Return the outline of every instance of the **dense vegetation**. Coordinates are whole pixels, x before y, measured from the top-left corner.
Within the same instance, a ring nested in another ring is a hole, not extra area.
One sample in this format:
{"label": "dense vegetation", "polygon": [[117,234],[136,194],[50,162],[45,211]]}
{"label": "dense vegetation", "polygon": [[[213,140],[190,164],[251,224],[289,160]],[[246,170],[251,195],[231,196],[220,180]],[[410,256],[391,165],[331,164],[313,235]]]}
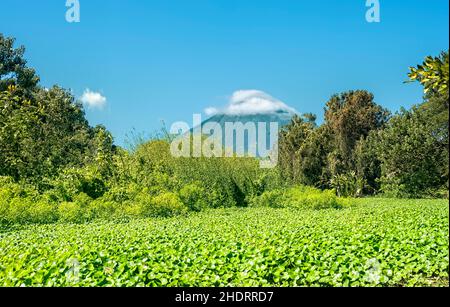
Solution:
{"label": "dense vegetation", "polygon": [[263,208],[245,209],[233,208],[210,210],[186,217],[134,220],[128,223],[100,222],[83,225],[60,224],[56,225],[23,226],[0,233],[0,286],[427,286],[448,285],[449,210],[447,201],[421,200],[364,199],[356,201],[355,206],[341,210],[283,209]]}
{"label": "dense vegetation", "polygon": [[100,218],[166,217],[209,208],[228,207],[245,207],[253,204],[290,207],[295,204],[320,208],[340,208],[345,201],[341,197],[381,194],[397,197],[448,197],[448,51],[437,58],[427,58],[424,64],[411,69],[410,78],[423,84],[426,92],[424,103],[394,115],[375,103],[373,94],[360,90],[335,95],[326,103],[324,124],[318,126],[314,114],[293,117],[291,124],[281,131],[279,168],[271,170],[260,169],[257,159],[247,158],[174,158],[170,155],[169,136],[135,144],[133,148],[127,150],[114,146],[111,134],[103,126],[91,127],[85,118],[82,106],[69,91],[56,86],[50,89],[41,87],[36,72],[27,66],[23,47],[15,48],[13,39],[0,35],[0,223],[9,225],[19,223],[85,222]]}
{"label": "dense vegetation", "polygon": [[448,51],[436,58],[428,57],[423,65],[410,69],[409,79],[424,85],[424,103],[394,114],[376,104],[374,94],[360,90],[335,95],[326,103],[324,124],[318,125],[314,114],[297,115],[280,133],[280,161],[276,169],[261,169],[256,158],[175,158],[170,153],[171,135],[133,143],[129,150],[115,146],[111,135],[103,126],[91,127],[85,117],[83,107],[68,90],[59,87],[43,88],[35,71],[26,65],[23,47],[15,48],[13,39],[0,35],[0,286],[317,286],[389,286],[448,285],[448,200],[403,200],[378,198],[356,199],[371,195],[408,198],[448,198],[448,110]]}
{"label": "dense vegetation", "polygon": [[393,115],[387,110],[376,104],[373,95],[366,91],[351,91],[334,96],[327,102],[325,110],[325,121],[319,128],[315,122],[315,116],[309,114],[295,118],[292,122],[281,134],[280,168],[283,179],[296,184],[304,184],[324,188],[334,188],[339,195],[352,196],[383,194],[395,197],[448,197],[449,119],[448,84],[449,64],[448,51],[435,58],[427,57],[424,64],[411,69],[410,78],[423,84],[425,94],[423,103],[415,106],[410,110],[401,109],[398,113]]}

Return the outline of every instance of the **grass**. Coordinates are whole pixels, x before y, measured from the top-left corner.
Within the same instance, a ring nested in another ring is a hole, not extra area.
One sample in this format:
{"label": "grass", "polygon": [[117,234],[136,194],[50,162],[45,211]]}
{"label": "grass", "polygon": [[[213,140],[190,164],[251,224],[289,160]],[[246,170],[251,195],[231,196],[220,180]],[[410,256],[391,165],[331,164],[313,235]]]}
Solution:
{"label": "grass", "polygon": [[308,210],[261,208],[237,209],[217,209],[187,216],[167,219],[144,219],[123,223],[101,222],[79,225],[65,224],[25,226],[0,230],[0,286],[448,286],[449,256],[449,208],[447,200],[414,200],[362,199],[354,201],[354,206],[344,209]]}

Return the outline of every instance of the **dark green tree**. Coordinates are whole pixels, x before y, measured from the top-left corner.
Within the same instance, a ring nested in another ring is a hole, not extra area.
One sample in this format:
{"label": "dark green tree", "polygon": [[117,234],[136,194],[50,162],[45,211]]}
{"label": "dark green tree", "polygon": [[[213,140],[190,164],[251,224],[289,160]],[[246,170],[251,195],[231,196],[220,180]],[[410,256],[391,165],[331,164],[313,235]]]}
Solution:
{"label": "dark green tree", "polygon": [[279,143],[279,166],[282,177],[286,180],[292,183],[300,183],[301,179],[300,166],[301,160],[299,151],[304,145],[307,140],[316,127],[315,120],[315,116],[312,115],[300,116],[295,115],[292,119],[289,125],[288,125],[280,132]]}
{"label": "dark green tree", "polygon": [[411,111],[403,110],[391,119],[387,127],[382,131],[377,144],[378,148],[377,153],[381,163],[381,187],[382,191],[397,197],[421,197],[425,195],[433,196],[438,189],[444,185],[446,180],[442,171],[443,153],[443,149],[440,143],[442,137],[435,134],[433,127],[430,123],[428,114],[419,107],[414,107]]}
{"label": "dark green tree", "polygon": [[327,102],[325,110],[325,123],[329,128],[333,142],[332,151],[328,157],[328,165],[331,176],[342,174],[355,171],[355,147],[360,140],[366,138],[371,131],[381,129],[387,123],[389,116],[389,112],[374,102],[374,94],[361,90],[342,93],[343,94],[335,95]]}
{"label": "dark green tree", "polygon": [[0,91],[5,91],[9,86],[13,85],[17,86],[17,90],[20,90],[24,94],[29,95],[36,88],[40,78],[35,73],[34,69],[27,67],[27,62],[24,57],[25,48],[22,46],[18,48],[14,48],[14,44],[15,40],[12,38],[5,37],[0,32]]}
{"label": "dark green tree", "polygon": [[14,39],[5,37],[0,34],[0,176],[10,176],[17,181],[22,180],[31,181],[40,185],[45,184],[43,178],[50,178],[56,176],[62,168],[78,168],[88,164],[96,164],[105,172],[106,164],[110,163],[112,154],[114,150],[112,136],[104,127],[91,128],[86,120],[82,105],[77,101],[70,92],[56,86],[50,89],[41,88],[38,84],[39,79],[31,68],[27,68],[23,47],[14,49]]}

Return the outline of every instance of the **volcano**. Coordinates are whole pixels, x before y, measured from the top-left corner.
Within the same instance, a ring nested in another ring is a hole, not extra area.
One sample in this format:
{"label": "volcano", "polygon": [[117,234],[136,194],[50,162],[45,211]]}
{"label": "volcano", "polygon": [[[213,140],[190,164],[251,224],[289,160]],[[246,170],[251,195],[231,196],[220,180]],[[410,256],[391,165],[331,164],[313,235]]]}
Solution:
{"label": "volcano", "polygon": [[[249,134],[252,133],[248,130],[244,130],[241,135],[245,139],[239,144],[239,134],[235,129],[232,133],[233,139],[232,141],[233,147],[232,151],[242,153],[246,156],[250,154],[252,147],[257,148],[256,157],[266,157],[262,155],[259,149],[259,142],[263,137],[261,133],[265,134],[265,143],[262,145],[266,151],[272,151],[276,142],[277,142],[280,129],[289,124],[293,116],[293,114],[285,112],[279,112],[275,114],[234,115],[219,114],[212,117],[202,123],[202,130],[205,131],[205,126],[209,123],[219,125],[222,131],[223,148],[230,150],[230,143],[226,141],[227,125],[232,125],[232,127],[238,127],[237,124],[242,124],[241,127],[249,128],[249,124],[254,124],[256,133],[253,140]],[[273,123],[277,123],[276,135],[271,135],[273,132],[270,128]],[[257,129],[261,123],[265,123],[265,129]]]}
{"label": "volcano", "polygon": [[[204,134],[208,134],[210,128],[220,126],[222,133],[223,147],[230,150],[230,144],[233,144],[233,152],[244,152],[244,156],[252,152],[250,148],[258,148],[256,156],[261,158],[261,153],[259,152],[258,141],[264,140],[264,136],[261,136],[262,132],[265,136],[265,143],[260,145],[266,150],[272,150],[278,139],[279,130],[290,123],[294,115],[298,114],[295,109],[291,108],[282,102],[261,91],[254,90],[238,91],[233,94],[230,100],[230,104],[223,109],[209,108],[205,111],[213,116],[201,123],[201,127]],[[232,142],[226,140],[227,134],[230,136],[230,131],[233,138]],[[271,128],[271,124],[276,124],[278,130],[274,132]],[[253,126],[257,135],[252,134]],[[265,122],[265,126],[260,125]],[[276,133],[275,136],[270,134]]]}

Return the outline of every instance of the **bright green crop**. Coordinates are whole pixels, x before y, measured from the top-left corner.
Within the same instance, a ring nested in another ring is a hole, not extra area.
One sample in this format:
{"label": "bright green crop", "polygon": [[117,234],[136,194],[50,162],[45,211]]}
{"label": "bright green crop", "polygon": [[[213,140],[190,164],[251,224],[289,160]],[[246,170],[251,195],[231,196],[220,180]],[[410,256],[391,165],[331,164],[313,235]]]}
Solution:
{"label": "bright green crop", "polygon": [[82,225],[67,225],[29,226],[3,231],[0,235],[0,286],[398,286],[447,285],[449,266],[449,209],[446,201],[409,201],[370,199],[357,201],[356,205],[346,209],[306,210],[262,208],[240,209],[217,209],[185,217],[138,220],[127,223],[97,223]]}

